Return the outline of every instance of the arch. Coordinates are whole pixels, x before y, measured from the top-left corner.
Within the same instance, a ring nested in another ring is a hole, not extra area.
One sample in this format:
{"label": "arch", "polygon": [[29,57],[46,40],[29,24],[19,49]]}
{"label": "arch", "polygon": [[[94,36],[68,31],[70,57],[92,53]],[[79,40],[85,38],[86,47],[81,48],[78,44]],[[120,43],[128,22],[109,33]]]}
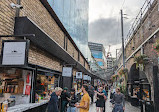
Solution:
{"label": "arch", "polygon": [[131,67],[129,72],[128,75],[128,81],[129,83],[133,83],[135,81],[139,81],[140,76],[139,75],[139,70],[136,66],[136,63],[134,63]]}

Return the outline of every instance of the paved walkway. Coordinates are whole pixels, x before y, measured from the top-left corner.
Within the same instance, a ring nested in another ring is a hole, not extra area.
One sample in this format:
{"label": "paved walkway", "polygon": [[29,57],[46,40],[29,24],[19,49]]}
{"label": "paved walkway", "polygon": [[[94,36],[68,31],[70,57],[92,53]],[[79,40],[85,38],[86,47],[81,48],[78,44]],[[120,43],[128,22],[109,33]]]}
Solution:
{"label": "paved walkway", "polygon": [[[126,102],[125,105],[125,112],[141,112],[139,108],[133,106],[128,102]],[[106,112],[112,112],[112,104],[110,103],[110,99],[108,99],[106,103]],[[90,105],[90,109],[89,112],[96,112],[96,108],[95,103]],[[108,96],[108,98],[109,98],[109,97]]]}
{"label": "paved walkway", "polygon": [[[133,106],[128,102],[126,102],[125,108],[125,112],[140,112],[140,109]],[[107,99],[106,106],[106,112],[112,112],[112,105]],[[90,108],[89,112],[96,112],[96,108],[95,103],[91,105],[90,104]]]}

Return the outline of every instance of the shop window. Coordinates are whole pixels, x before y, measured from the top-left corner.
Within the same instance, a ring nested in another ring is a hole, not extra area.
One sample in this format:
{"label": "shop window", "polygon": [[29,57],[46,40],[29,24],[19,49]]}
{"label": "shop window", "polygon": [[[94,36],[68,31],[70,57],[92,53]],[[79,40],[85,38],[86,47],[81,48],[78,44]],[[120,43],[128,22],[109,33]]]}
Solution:
{"label": "shop window", "polygon": [[29,71],[20,69],[11,68],[13,69],[4,69],[4,68],[0,70],[1,71],[0,76],[0,102],[3,103],[4,101],[8,101],[8,105],[9,107],[12,106],[20,104],[26,104],[30,102],[31,85],[32,73],[33,72]]}
{"label": "shop window", "polygon": [[40,102],[44,100],[47,100],[49,95],[51,95],[51,94],[56,86],[58,85],[58,79],[54,76],[48,76],[51,74],[47,73],[48,74],[40,73],[42,74],[37,74],[36,88],[35,93],[36,91],[36,99],[35,97],[36,102]]}

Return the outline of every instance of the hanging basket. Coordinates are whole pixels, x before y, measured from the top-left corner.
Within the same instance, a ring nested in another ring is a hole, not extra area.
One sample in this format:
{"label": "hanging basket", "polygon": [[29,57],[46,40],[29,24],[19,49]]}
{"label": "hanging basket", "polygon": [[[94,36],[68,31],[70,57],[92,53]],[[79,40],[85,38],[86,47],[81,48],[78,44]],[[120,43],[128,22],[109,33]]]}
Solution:
{"label": "hanging basket", "polygon": [[152,46],[154,51],[156,51],[156,53],[159,53],[159,40],[157,40]]}

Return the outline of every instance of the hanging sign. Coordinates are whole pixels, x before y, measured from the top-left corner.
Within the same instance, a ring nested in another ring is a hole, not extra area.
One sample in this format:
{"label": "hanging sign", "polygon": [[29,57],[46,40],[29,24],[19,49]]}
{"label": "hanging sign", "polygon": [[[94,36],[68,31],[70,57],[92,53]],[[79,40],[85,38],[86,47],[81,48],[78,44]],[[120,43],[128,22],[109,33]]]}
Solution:
{"label": "hanging sign", "polygon": [[26,40],[19,40],[21,41],[15,40],[3,40],[2,53],[2,65],[5,66],[24,65],[27,63],[28,47],[28,41]]}
{"label": "hanging sign", "polygon": [[72,67],[63,67],[63,69],[62,76],[69,77],[73,76],[72,75]]}
{"label": "hanging sign", "polygon": [[76,72],[76,79],[82,79],[82,72]]}
{"label": "hanging sign", "polygon": [[88,75],[88,80],[91,81],[91,77],[89,76]]}
{"label": "hanging sign", "polygon": [[88,75],[83,75],[83,80],[87,80]]}

